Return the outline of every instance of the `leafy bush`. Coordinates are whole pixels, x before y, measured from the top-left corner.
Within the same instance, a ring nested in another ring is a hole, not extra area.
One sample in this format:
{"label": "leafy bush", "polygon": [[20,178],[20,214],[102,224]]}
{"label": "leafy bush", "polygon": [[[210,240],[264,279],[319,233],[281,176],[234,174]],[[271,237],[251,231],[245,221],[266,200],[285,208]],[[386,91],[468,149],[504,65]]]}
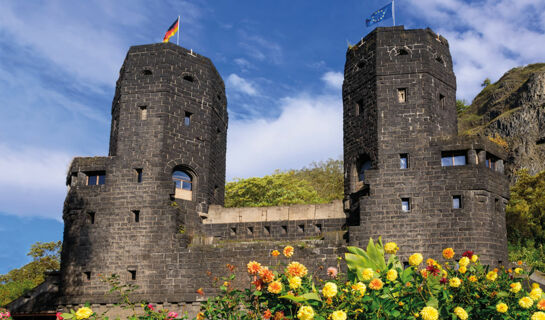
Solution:
{"label": "leafy bush", "polygon": [[249,288],[242,290],[231,286],[234,275],[224,279],[220,295],[209,299],[202,307],[197,319],[276,319],[322,320],[371,319],[421,319],[426,320],[449,319],[525,319],[540,320],[545,319],[545,294],[535,285],[529,293],[524,289],[522,283],[530,286],[528,275],[521,267],[511,270],[489,268],[480,264],[478,256],[468,250],[455,261],[455,253],[450,247],[443,251],[444,263],[440,264],[432,259],[424,260],[421,254],[415,253],[409,259],[410,266],[404,269],[396,255],[398,248],[395,243],[387,243],[384,247],[380,239],[376,244],[371,239],[366,250],[349,246],[345,259],[348,270],[347,274],[339,273],[337,268],[330,267],[328,271],[330,278],[326,280],[314,279],[304,265],[292,260],[293,248],[288,246],[284,250],[287,260],[278,257],[278,251],[272,251],[278,262],[274,268],[266,267],[255,261],[250,261],[247,266],[249,277]]}

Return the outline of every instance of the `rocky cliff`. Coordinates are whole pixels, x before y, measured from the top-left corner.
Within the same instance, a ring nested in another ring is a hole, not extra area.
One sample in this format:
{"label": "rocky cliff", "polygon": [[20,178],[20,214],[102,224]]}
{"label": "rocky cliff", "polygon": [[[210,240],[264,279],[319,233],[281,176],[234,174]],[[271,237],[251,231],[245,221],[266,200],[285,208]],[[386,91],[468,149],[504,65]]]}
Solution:
{"label": "rocky cliff", "polygon": [[532,175],[545,169],[545,62],[512,69],[502,76],[496,83],[488,85],[474,99],[470,107],[459,115],[459,133],[466,135],[480,135],[487,136],[497,143],[505,147],[508,152],[508,158],[505,166],[506,172],[513,182],[515,171],[526,167]]}

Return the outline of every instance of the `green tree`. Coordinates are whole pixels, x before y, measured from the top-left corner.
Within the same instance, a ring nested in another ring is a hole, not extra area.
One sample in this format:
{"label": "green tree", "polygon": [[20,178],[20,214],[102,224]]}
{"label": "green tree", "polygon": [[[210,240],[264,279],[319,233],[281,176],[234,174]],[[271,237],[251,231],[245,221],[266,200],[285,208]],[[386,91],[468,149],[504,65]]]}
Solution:
{"label": "green tree", "polygon": [[511,243],[518,243],[523,245],[540,244],[545,243],[545,170],[532,177],[525,168],[517,173],[517,181],[511,188],[511,198],[506,208],[508,236]]}
{"label": "green tree", "polygon": [[481,85],[481,87],[486,87],[490,85],[491,84],[491,80],[488,78],[486,78]]}
{"label": "green tree", "polygon": [[467,105],[467,104],[466,100],[462,100],[458,99],[456,101],[456,109],[458,114],[462,113],[470,107],[470,105]]}
{"label": "green tree", "polygon": [[338,199],[342,199],[344,195],[343,163],[343,161],[339,159],[331,159],[331,158],[326,161],[314,162],[307,167],[295,171],[295,176],[310,183],[313,188],[317,191],[319,197],[326,202]]}
{"label": "green tree", "polygon": [[320,203],[325,201],[319,198],[318,194],[308,181],[297,178],[293,170],[288,172],[280,172],[262,177],[254,177],[246,179],[240,179],[226,184],[225,193],[225,207],[248,207],[271,206],[296,204],[311,203]]}
{"label": "green tree", "polygon": [[59,270],[60,266],[60,259],[61,241],[56,242],[45,242],[47,243],[38,242],[32,245],[30,250],[27,255],[33,258],[31,262],[18,269],[14,269],[3,275],[0,275],[0,305],[4,305],[14,300],[29,290],[44,282],[46,272]]}

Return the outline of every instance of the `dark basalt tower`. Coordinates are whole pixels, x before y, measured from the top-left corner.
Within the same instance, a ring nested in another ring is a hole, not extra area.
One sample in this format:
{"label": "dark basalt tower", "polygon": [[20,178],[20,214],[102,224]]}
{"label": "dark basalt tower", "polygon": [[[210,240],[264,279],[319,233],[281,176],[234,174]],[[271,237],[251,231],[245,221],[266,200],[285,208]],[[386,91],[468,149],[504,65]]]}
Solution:
{"label": "dark basalt tower", "polygon": [[345,189],[350,215],[350,243],[363,245],[370,237],[384,236],[385,240],[398,242],[406,255],[418,251],[427,256],[435,256],[443,247],[453,247],[460,253],[466,249],[473,249],[485,256],[494,264],[507,258],[504,205],[508,197],[508,183],[503,171],[504,150],[485,139],[457,137],[456,82],[447,40],[428,29],[406,30],[400,27],[377,28],[347,52],[343,89]]}
{"label": "dark basalt tower", "polygon": [[[104,294],[109,288],[101,282],[98,275],[118,274],[121,279],[138,285],[140,293],[149,301],[167,301],[167,297],[179,293],[181,285],[173,280],[189,261],[179,261],[179,251],[186,247],[188,234],[198,232],[202,225],[200,216],[205,216],[210,204],[223,204],[225,176],[226,136],[228,119],[223,81],[209,59],[170,43],[131,47],[120,71],[112,106],[112,120],[109,157],[74,158],[70,167],[68,179],[69,189],[63,214],[65,225],[61,272],[61,305],[71,305],[88,301],[95,303],[109,303]],[[178,181],[176,186],[172,174]]]}

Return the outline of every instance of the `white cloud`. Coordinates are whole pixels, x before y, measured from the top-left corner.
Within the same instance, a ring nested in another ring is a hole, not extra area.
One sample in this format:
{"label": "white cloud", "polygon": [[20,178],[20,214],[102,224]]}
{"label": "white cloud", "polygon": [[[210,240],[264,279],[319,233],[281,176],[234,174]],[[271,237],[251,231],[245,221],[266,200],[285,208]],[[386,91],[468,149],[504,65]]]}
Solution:
{"label": "white cloud", "polygon": [[2,205],[0,211],[21,216],[41,216],[59,219],[62,214],[62,201],[66,192],[65,181],[67,169],[72,156],[60,151],[30,147],[14,148],[0,143],[0,168],[2,168],[2,179],[0,179],[0,201]]}
{"label": "white cloud", "polygon": [[327,86],[334,89],[342,89],[342,85],[344,80],[344,74],[340,72],[336,72],[330,71],[324,74],[321,78],[322,82],[323,80]]}
{"label": "white cloud", "polygon": [[514,67],[543,61],[543,54],[542,45],[545,41],[545,22],[542,14],[545,10],[545,2],[530,0],[490,0],[469,3],[459,0],[410,0],[405,6],[410,9],[405,12],[413,14],[415,19],[424,20],[431,25],[434,30],[447,38],[449,42],[458,84],[458,97],[470,100],[481,90],[480,84],[487,77],[495,81],[508,70]]}
{"label": "white cloud", "polygon": [[227,90],[231,89],[235,91],[241,92],[251,96],[255,96],[258,95],[258,91],[253,83],[235,74],[230,74],[227,79],[227,84],[228,88]]}
{"label": "white cloud", "polygon": [[258,118],[250,120],[235,120],[230,122],[228,135],[227,160],[227,177],[228,181],[236,177],[243,178],[253,176],[261,176],[272,172],[276,169],[295,169],[300,168],[314,161],[325,160],[331,157],[337,157],[342,154],[342,102],[340,97],[336,95],[327,95],[317,96],[306,94],[302,94],[295,97],[289,97],[281,99],[279,105],[281,112],[280,117],[273,119]]}

